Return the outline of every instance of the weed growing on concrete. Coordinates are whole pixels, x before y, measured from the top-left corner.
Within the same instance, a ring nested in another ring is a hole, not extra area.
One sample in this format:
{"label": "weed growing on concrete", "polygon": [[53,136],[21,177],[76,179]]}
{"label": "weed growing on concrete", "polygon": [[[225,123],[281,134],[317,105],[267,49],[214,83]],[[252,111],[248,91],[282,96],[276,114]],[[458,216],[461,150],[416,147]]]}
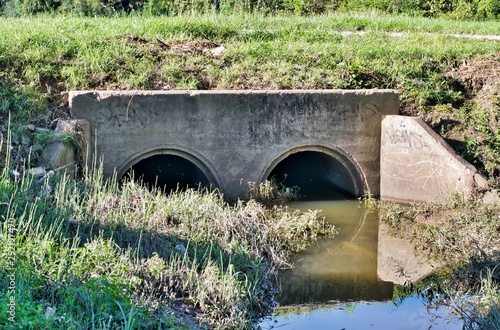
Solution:
{"label": "weed growing on concrete", "polygon": [[360,202],[363,202],[365,206],[366,209],[371,210],[376,210],[378,211],[379,204],[378,200],[373,194],[368,191],[365,191],[363,197],[358,198]]}
{"label": "weed growing on concrete", "polygon": [[300,189],[298,186],[288,187],[278,182],[274,179],[270,179],[260,183],[249,182],[248,195],[247,193],[249,199],[253,199],[257,201],[266,205],[282,204],[291,201],[295,200],[299,197]]}

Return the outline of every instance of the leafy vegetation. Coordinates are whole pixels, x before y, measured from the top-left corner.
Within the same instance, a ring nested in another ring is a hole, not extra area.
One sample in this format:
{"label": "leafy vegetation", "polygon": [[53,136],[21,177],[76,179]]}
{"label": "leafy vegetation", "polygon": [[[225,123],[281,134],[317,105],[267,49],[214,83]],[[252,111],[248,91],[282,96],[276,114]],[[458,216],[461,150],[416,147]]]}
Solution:
{"label": "leafy vegetation", "polygon": [[458,19],[474,19],[478,20],[491,19],[497,19],[500,14],[500,4],[493,0],[433,0],[429,1],[415,0],[406,1],[392,0],[379,1],[375,0],[268,0],[264,1],[248,0],[243,1],[229,0],[208,1],[202,0],[106,0],[82,0],[78,1],[64,0],[46,0],[42,1],[34,0],[1,0],[0,5],[0,12],[7,16],[28,15],[43,13],[71,13],[90,16],[98,15],[129,14],[133,11],[145,14],[176,16],[189,14],[194,15],[205,14],[211,12],[221,12],[226,14],[243,13],[256,13],[265,14],[288,13],[303,15],[330,13],[336,11],[355,11],[377,10],[388,13],[395,14],[405,13],[409,15],[431,17],[444,17]]}
{"label": "leafy vegetation", "polygon": [[300,189],[298,186],[288,187],[282,183],[273,178],[270,179],[260,183],[250,182],[249,181],[248,196],[249,199],[254,199],[257,201],[266,205],[282,204],[288,202],[298,199],[300,191]]}

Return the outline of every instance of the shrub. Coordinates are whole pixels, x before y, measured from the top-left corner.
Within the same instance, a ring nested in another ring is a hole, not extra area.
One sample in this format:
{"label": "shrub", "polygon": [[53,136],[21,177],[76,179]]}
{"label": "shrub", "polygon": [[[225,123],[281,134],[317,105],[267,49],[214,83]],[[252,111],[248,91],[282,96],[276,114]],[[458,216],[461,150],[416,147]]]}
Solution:
{"label": "shrub", "polygon": [[478,19],[496,19],[499,17],[500,13],[500,2],[496,0],[478,0],[477,3],[477,8],[475,16]]}
{"label": "shrub", "polygon": [[74,13],[88,16],[97,15],[108,15],[117,12],[130,9],[129,8],[130,1],[116,0],[63,0],[59,10],[63,12],[70,12]]}
{"label": "shrub", "polygon": [[0,13],[6,16],[18,16],[57,12],[69,13],[88,16],[130,13],[133,9],[150,15],[166,15],[170,16],[202,14],[217,11],[229,14],[234,13],[253,13],[266,14],[282,12],[300,15],[320,14],[338,10],[351,11],[376,10],[389,13],[401,13],[418,16],[438,17],[442,16],[457,19],[498,19],[500,12],[500,3],[495,0],[411,0],[407,1],[397,0],[260,0],[246,0],[242,1],[232,0],[73,0],[0,0]]}
{"label": "shrub", "polygon": [[125,0],[40,0],[0,0],[0,12],[8,16],[14,16],[33,15],[41,13],[51,13],[56,12],[73,13],[79,15],[109,15],[109,14],[123,11],[128,12],[132,9],[140,8],[143,1]]}
{"label": "shrub", "polygon": [[19,14],[36,14],[42,12],[46,12],[50,11],[57,6],[57,2],[50,0],[43,0],[39,1],[35,0],[14,0],[14,5],[16,9]]}

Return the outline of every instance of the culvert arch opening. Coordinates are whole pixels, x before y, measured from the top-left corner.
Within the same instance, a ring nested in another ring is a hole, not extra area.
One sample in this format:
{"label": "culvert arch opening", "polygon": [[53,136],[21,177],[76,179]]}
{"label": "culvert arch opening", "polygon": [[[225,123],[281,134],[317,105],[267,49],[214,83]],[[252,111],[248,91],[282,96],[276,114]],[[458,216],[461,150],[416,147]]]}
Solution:
{"label": "culvert arch opening", "polygon": [[344,157],[333,152],[327,152],[315,150],[300,150],[281,157],[272,168],[266,178],[274,180],[288,187],[296,186],[300,188],[299,193],[300,199],[311,200],[338,199],[345,199],[362,196],[364,190],[364,186],[361,174],[355,165],[349,161]]}
{"label": "culvert arch opening", "polygon": [[131,164],[122,177],[122,179],[132,179],[146,186],[151,189],[157,188],[162,190],[166,193],[179,190],[182,191],[189,188],[199,189],[200,188],[215,189],[216,185],[209,172],[200,162],[194,161],[177,154],[162,153],[142,157]]}

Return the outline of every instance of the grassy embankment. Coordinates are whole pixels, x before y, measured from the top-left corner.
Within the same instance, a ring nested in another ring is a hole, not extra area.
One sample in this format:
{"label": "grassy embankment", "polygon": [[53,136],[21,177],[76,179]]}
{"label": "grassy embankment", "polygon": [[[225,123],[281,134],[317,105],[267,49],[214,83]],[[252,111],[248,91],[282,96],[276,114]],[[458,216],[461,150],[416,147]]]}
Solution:
{"label": "grassy embankment", "polygon": [[[500,47],[498,41],[449,37],[450,33],[479,34],[494,34],[498,29],[498,22],[462,22],[433,19],[379,16],[372,14],[339,14],[334,16],[310,17],[211,16],[166,18],[158,17],[99,18],[68,18],[56,17],[4,18],[0,23],[0,67],[3,81],[15,90],[12,97],[3,100],[0,109],[5,122],[7,110],[16,108],[20,93],[41,104],[39,113],[23,114],[22,119],[49,125],[52,119],[64,116],[67,91],[82,89],[280,89],[363,88],[394,88],[400,92],[403,113],[419,115],[428,121],[443,135],[457,141],[456,146],[463,155],[491,178],[500,172],[497,134],[498,126],[495,98],[498,88],[494,83],[487,95],[480,94],[493,104],[489,107],[470,99],[478,94],[486,81],[452,74],[466,72],[468,63],[498,63]],[[221,44],[226,49],[222,54],[213,55],[207,50]],[[340,32],[348,30],[367,33],[344,36]],[[405,32],[399,37],[388,35],[394,31]],[[52,105],[48,114],[43,105],[47,101]],[[485,74],[495,76],[490,69]],[[23,135],[14,130],[14,136]],[[487,70],[481,66],[478,71]]]}
{"label": "grassy embankment", "polygon": [[[12,223],[16,229],[16,264],[20,271],[16,273],[17,320],[33,327],[75,327],[116,325],[120,327],[162,325],[172,322],[164,312],[166,298],[183,297],[202,309],[208,321],[223,327],[246,325],[270,306],[265,300],[271,296],[268,269],[274,270],[281,264],[272,258],[281,255],[278,249],[294,246],[293,237],[279,237],[292,221],[290,215],[278,210],[266,211],[256,203],[227,206],[214,194],[181,194],[168,197],[149,193],[132,184],[119,189],[113,184],[104,185],[98,175],[89,173],[84,179],[52,178],[39,183],[27,177],[16,183],[9,172],[13,167],[21,173],[27,158],[35,165],[45,142],[52,138],[45,132],[29,133],[25,125],[50,126],[53,120],[66,116],[67,91],[74,89],[248,89],[395,88],[401,93],[402,113],[422,116],[440,133],[452,141],[455,148],[486,175],[492,184],[497,186],[500,167],[498,84],[487,77],[477,78],[467,76],[467,69],[491,70],[500,60],[500,42],[450,37],[451,33],[494,34],[500,30],[499,22],[466,22],[367,14],[340,14],[318,17],[203,16],[169,18],[159,17],[98,18],[51,17],[7,18],[0,20],[0,113],[3,127],[1,203],[4,239]],[[478,215],[464,216],[480,224],[495,224],[495,214],[488,218]],[[6,272],[1,281],[3,293],[8,291],[9,280]],[[209,50],[217,45],[225,47],[222,54],[212,55]],[[174,246],[188,243],[188,253],[180,254]],[[11,112],[11,139],[7,141],[7,116]],[[292,236],[302,238],[306,227],[297,227]],[[2,308],[7,311],[10,295],[2,299]],[[11,245],[3,243],[5,256],[12,252]],[[429,224],[424,230],[428,233],[440,231]],[[459,256],[461,262],[474,253],[469,251]],[[305,215],[303,225],[316,216]],[[8,315],[2,314],[1,322],[8,324]],[[346,30],[364,34],[341,35]],[[449,222],[454,223],[460,215],[453,215]],[[388,32],[404,32],[399,37]],[[255,230],[263,233],[254,239]],[[1,267],[9,267],[5,258]],[[450,223],[448,232],[455,230]]]}

